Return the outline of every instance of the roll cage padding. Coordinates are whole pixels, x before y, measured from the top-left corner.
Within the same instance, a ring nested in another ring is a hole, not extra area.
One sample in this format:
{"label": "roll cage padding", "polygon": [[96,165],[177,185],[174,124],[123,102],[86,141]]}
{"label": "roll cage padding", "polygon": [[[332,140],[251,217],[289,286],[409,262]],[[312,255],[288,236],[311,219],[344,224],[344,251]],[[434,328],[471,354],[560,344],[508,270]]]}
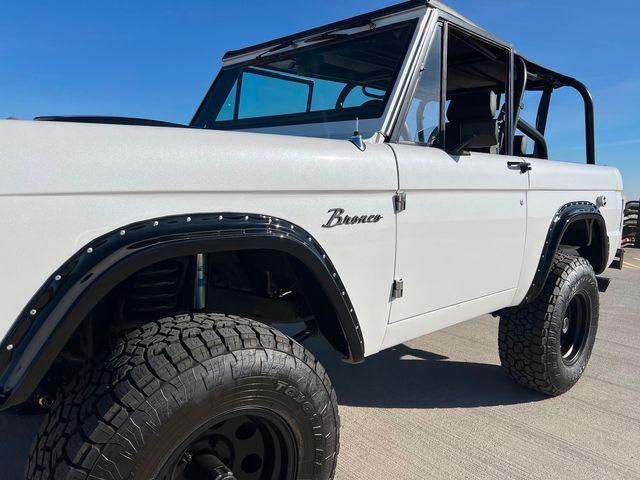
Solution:
{"label": "roll cage padding", "polygon": [[280,251],[291,255],[308,268],[330,301],[349,349],[348,360],[356,363],[364,359],[364,344],[357,317],[345,288],[329,257],[314,238],[302,228],[290,222],[272,216],[240,213],[215,213],[174,216],[144,221],[117,229],[91,242],[73,256],[49,278],[23,310],[0,347],[0,410],[22,403],[28,399],[87,314],[119,283],[146,266],[171,258],[202,253],[258,249]]}
{"label": "roll cage padding", "polygon": [[589,202],[572,202],[562,206],[554,216],[548,231],[539,262],[532,284],[525,297],[523,303],[529,303],[536,299],[543,289],[552,266],[554,258],[559,249],[565,234],[570,226],[580,221],[586,221],[589,234],[589,245],[593,241],[594,229],[594,224],[598,224],[598,230],[602,236],[600,240],[601,247],[599,252],[595,252],[596,258],[590,260],[596,274],[600,274],[606,269],[609,252],[609,241],[605,221],[596,205]]}

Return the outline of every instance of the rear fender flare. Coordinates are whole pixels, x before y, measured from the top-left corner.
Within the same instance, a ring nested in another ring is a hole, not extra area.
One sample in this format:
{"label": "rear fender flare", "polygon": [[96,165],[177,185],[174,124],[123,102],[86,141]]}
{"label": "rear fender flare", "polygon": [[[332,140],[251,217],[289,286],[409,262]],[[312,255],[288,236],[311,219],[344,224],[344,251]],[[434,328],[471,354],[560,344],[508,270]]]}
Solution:
{"label": "rear fender flare", "polygon": [[598,231],[605,238],[601,238],[601,251],[596,253],[596,258],[590,260],[598,275],[606,269],[609,252],[609,241],[605,221],[598,208],[592,202],[574,202],[563,205],[554,216],[549,228],[547,234],[538,265],[533,281],[522,303],[530,303],[538,297],[544,286],[551,269],[554,258],[559,249],[565,234],[570,226],[576,222],[586,221],[589,234],[589,243],[591,243],[595,234],[595,225],[599,226]]}

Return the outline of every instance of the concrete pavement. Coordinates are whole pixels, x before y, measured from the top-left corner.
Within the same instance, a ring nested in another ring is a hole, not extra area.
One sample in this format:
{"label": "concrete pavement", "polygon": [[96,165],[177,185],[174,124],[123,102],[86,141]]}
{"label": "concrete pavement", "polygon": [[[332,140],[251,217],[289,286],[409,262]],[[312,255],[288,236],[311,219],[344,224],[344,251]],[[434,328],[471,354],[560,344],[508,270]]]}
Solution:
{"label": "concrete pavement", "polygon": [[602,295],[600,324],[596,344],[588,367],[581,381],[566,395],[550,399],[514,385],[500,370],[497,349],[497,319],[485,316],[430,335],[378,355],[359,366],[342,365],[322,355],[337,390],[342,420],[341,450],[337,480],[402,479],[551,479],[640,479],[640,250],[628,250],[624,271],[609,270],[603,275],[612,279],[608,292]]}
{"label": "concrete pavement", "polygon": [[[576,387],[562,397],[550,399],[514,385],[500,370],[497,349],[497,319],[484,316],[381,353],[356,366],[343,364],[319,340],[311,345],[329,372],[337,392],[342,422],[341,447],[337,480],[508,479],[640,479],[640,250],[628,250],[624,271],[609,270],[603,275],[612,278],[610,290],[602,296],[600,327],[589,367]],[[0,479],[21,479],[24,462],[40,418],[0,414]]]}

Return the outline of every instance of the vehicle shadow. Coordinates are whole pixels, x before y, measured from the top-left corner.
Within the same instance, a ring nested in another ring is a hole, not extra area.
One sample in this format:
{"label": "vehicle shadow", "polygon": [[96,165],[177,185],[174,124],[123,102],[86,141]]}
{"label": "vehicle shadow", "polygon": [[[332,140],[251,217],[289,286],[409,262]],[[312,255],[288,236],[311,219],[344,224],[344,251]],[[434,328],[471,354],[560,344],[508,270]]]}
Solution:
{"label": "vehicle shadow", "polygon": [[543,400],[548,397],[524,388],[516,384],[496,365],[448,361],[447,357],[402,345],[384,351],[367,359],[364,363],[356,365],[345,364],[325,342],[314,339],[309,346],[328,372],[337,394],[339,405],[360,407],[399,408],[469,408],[527,403]]}

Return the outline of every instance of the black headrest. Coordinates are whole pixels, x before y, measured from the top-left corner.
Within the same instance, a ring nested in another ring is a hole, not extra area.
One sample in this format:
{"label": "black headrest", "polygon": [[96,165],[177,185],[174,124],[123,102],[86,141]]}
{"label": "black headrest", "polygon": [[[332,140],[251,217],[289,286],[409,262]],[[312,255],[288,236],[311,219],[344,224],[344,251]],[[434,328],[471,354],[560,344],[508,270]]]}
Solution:
{"label": "black headrest", "polygon": [[468,93],[456,96],[452,98],[447,111],[447,117],[449,121],[473,120],[480,119],[493,119],[497,112],[497,95],[492,91]]}

